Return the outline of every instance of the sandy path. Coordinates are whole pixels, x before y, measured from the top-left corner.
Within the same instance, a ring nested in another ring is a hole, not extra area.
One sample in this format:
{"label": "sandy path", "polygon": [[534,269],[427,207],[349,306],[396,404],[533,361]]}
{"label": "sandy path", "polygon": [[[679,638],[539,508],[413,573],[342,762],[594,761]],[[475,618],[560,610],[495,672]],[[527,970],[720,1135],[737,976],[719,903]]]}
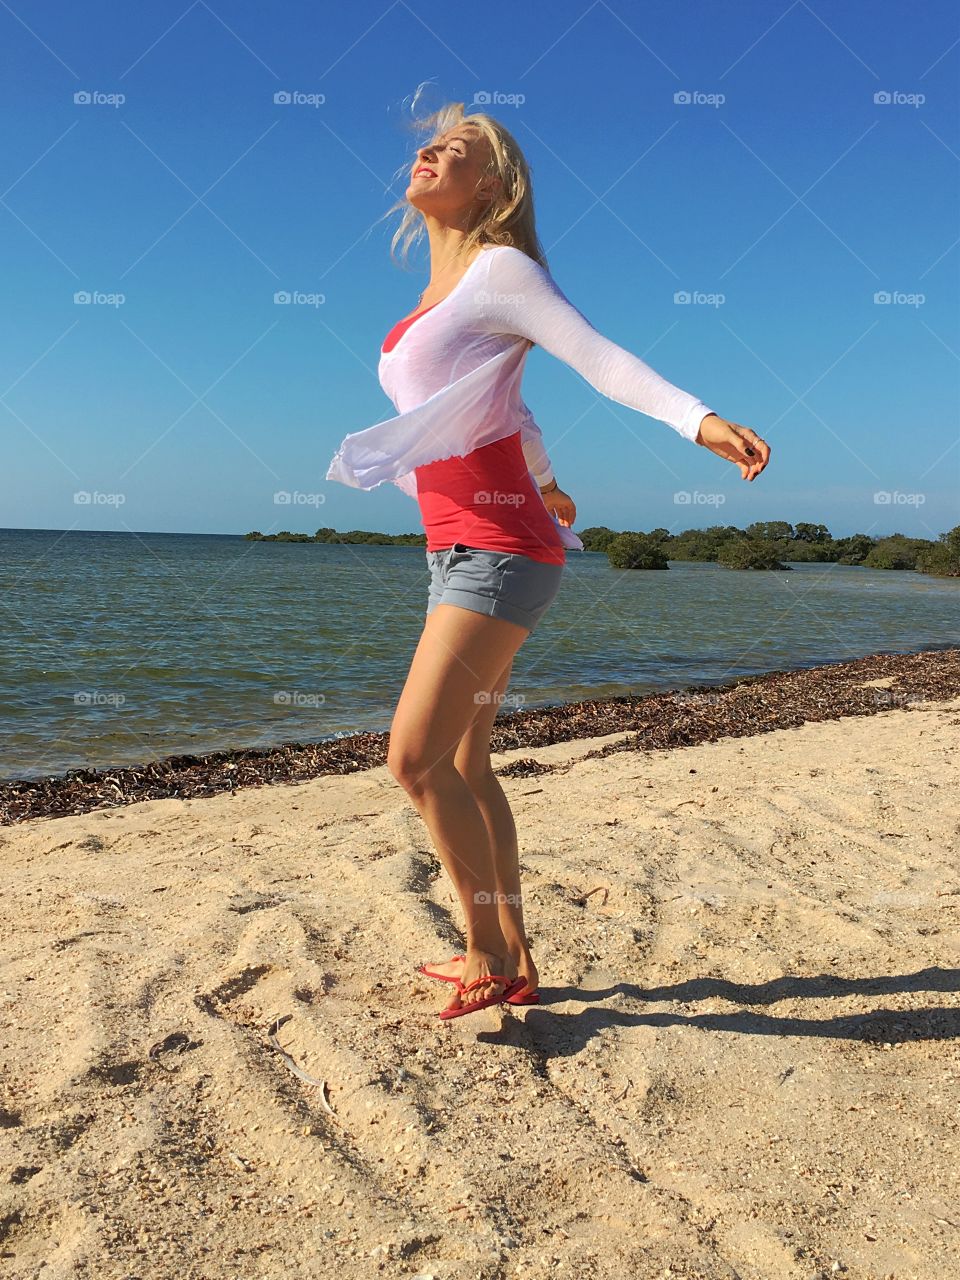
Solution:
{"label": "sandy path", "polygon": [[[460,950],[459,915],[422,823],[385,769],[185,802],[169,799],[2,829],[2,1037],[0,1271],[13,1277],[184,1278],[400,1275],[440,1280],[658,1277],[789,1280],[828,1276],[937,1280],[960,1274],[957,1151],[960,1104],[960,699],[682,749],[581,759],[610,738],[559,744],[520,754],[569,768],[505,782],[519,827],[528,923],[546,1003],[439,1023],[447,988],[412,974],[414,964]],[[333,1117],[265,1042],[274,1019],[289,1015],[277,1038],[305,1072],[325,1080]]]}

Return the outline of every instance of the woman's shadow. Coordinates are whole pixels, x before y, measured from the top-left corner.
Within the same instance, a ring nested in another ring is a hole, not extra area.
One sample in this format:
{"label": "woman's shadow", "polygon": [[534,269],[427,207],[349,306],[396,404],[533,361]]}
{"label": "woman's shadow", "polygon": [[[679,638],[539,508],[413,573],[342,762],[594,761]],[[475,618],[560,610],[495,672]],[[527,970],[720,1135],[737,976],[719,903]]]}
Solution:
{"label": "woman's shadow", "polygon": [[[902,1009],[877,1007],[826,1019],[762,1013],[755,1006],[771,1005],[786,999],[821,999],[857,995],[868,998],[908,992],[960,992],[960,970],[931,967],[911,974],[849,979],[832,974],[803,977],[784,976],[763,983],[746,984],[715,978],[697,978],[678,983],[647,988],[624,982],[587,992],[575,987],[541,987],[541,1003],[528,1009],[523,1023],[541,1049],[559,1057],[575,1055],[601,1029],[608,1026],[663,1026],[684,1025],[703,1029],[755,1035],[809,1036],[877,1043],[944,1040],[960,1037],[960,1006],[938,1006]],[[621,1007],[604,1007],[600,1002],[618,994],[642,1003],[679,1002],[686,1004],[716,996],[741,1006],[729,1012],[679,1013],[653,1010],[635,1013]],[[551,1011],[551,1005],[575,1003],[586,1006],[576,1015]]]}

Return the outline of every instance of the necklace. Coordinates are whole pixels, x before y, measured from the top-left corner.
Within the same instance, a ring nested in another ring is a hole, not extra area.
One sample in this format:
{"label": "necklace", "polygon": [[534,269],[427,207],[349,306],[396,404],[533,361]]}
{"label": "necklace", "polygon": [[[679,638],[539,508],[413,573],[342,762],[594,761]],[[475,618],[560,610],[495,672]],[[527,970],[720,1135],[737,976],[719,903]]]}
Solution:
{"label": "necklace", "polygon": [[[424,289],[419,296],[417,306],[419,308],[422,302],[424,296],[430,284]],[[456,283],[458,283],[463,274],[465,274],[465,270],[461,270]]]}

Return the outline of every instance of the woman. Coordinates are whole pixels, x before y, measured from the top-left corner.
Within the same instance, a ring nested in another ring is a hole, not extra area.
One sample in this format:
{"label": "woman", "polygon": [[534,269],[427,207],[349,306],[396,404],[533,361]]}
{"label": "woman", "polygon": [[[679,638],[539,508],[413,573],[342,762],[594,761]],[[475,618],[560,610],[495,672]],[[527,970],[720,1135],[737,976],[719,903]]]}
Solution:
{"label": "woman", "polygon": [[400,412],[397,417],[345,438],[327,476],[365,489],[390,479],[419,501],[431,575],[427,617],[392,724],[387,764],[421,815],[457,892],[465,916],[466,954],[419,970],[456,985],[442,1018],[461,1016],[498,1002],[535,1003],[539,979],[524,929],[515,823],[507,800],[490,766],[490,733],[518,651],[559,590],[566,548],[583,546],[571,529],[576,507],[554,480],[536,426],[518,394],[524,360],[534,342],[568,363],[606,396],[666,422],[686,438],[739,465],[743,478],[752,481],[766,466],[770,450],[754,431],[722,419],[701,401],[667,382],[637,357],[602,337],[561,293],[546,270],[535,228],[529,169],[515,140],[499,122],[484,114],[463,115],[463,104],[451,104],[423,122],[433,140],[417,151],[406,192],[407,211],[393,241],[427,229],[432,274],[415,311],[395,325],[381,349],[380,381]]}

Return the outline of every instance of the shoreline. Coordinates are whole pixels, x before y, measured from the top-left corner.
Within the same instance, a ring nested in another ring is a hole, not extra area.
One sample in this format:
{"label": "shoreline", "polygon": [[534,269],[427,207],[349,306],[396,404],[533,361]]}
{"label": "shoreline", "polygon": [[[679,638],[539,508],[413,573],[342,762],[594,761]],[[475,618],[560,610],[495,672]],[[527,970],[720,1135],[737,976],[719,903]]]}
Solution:
{"label": "shoreline", "polygon": [[[726,738],[751,736],[819,721],[862,716],[960,696],[960,648],[937,648],[908,653],[877,653],[853,660],[741,677],[723,685],[695,686],[648,695],[628,695],[513,711],[497,718],[491,737],[491,751],[500,753],[622,733],[634,735],[593,752],[668,750]],[[364,732],[317,743],[290,742],[267,748],[235,748],[196,755],[182,754],[121,768],[75,769],[60,775],[0,782],[0,826],[10,826],[36,818],[66,817],[158,799],[188,799],[227,794],[271,784],[303,782],[317,777],[356,773],[386,764],[388,732]],[[552,766],[519,758],[496,770],[499,776],[525,776],[551,770]]]}

